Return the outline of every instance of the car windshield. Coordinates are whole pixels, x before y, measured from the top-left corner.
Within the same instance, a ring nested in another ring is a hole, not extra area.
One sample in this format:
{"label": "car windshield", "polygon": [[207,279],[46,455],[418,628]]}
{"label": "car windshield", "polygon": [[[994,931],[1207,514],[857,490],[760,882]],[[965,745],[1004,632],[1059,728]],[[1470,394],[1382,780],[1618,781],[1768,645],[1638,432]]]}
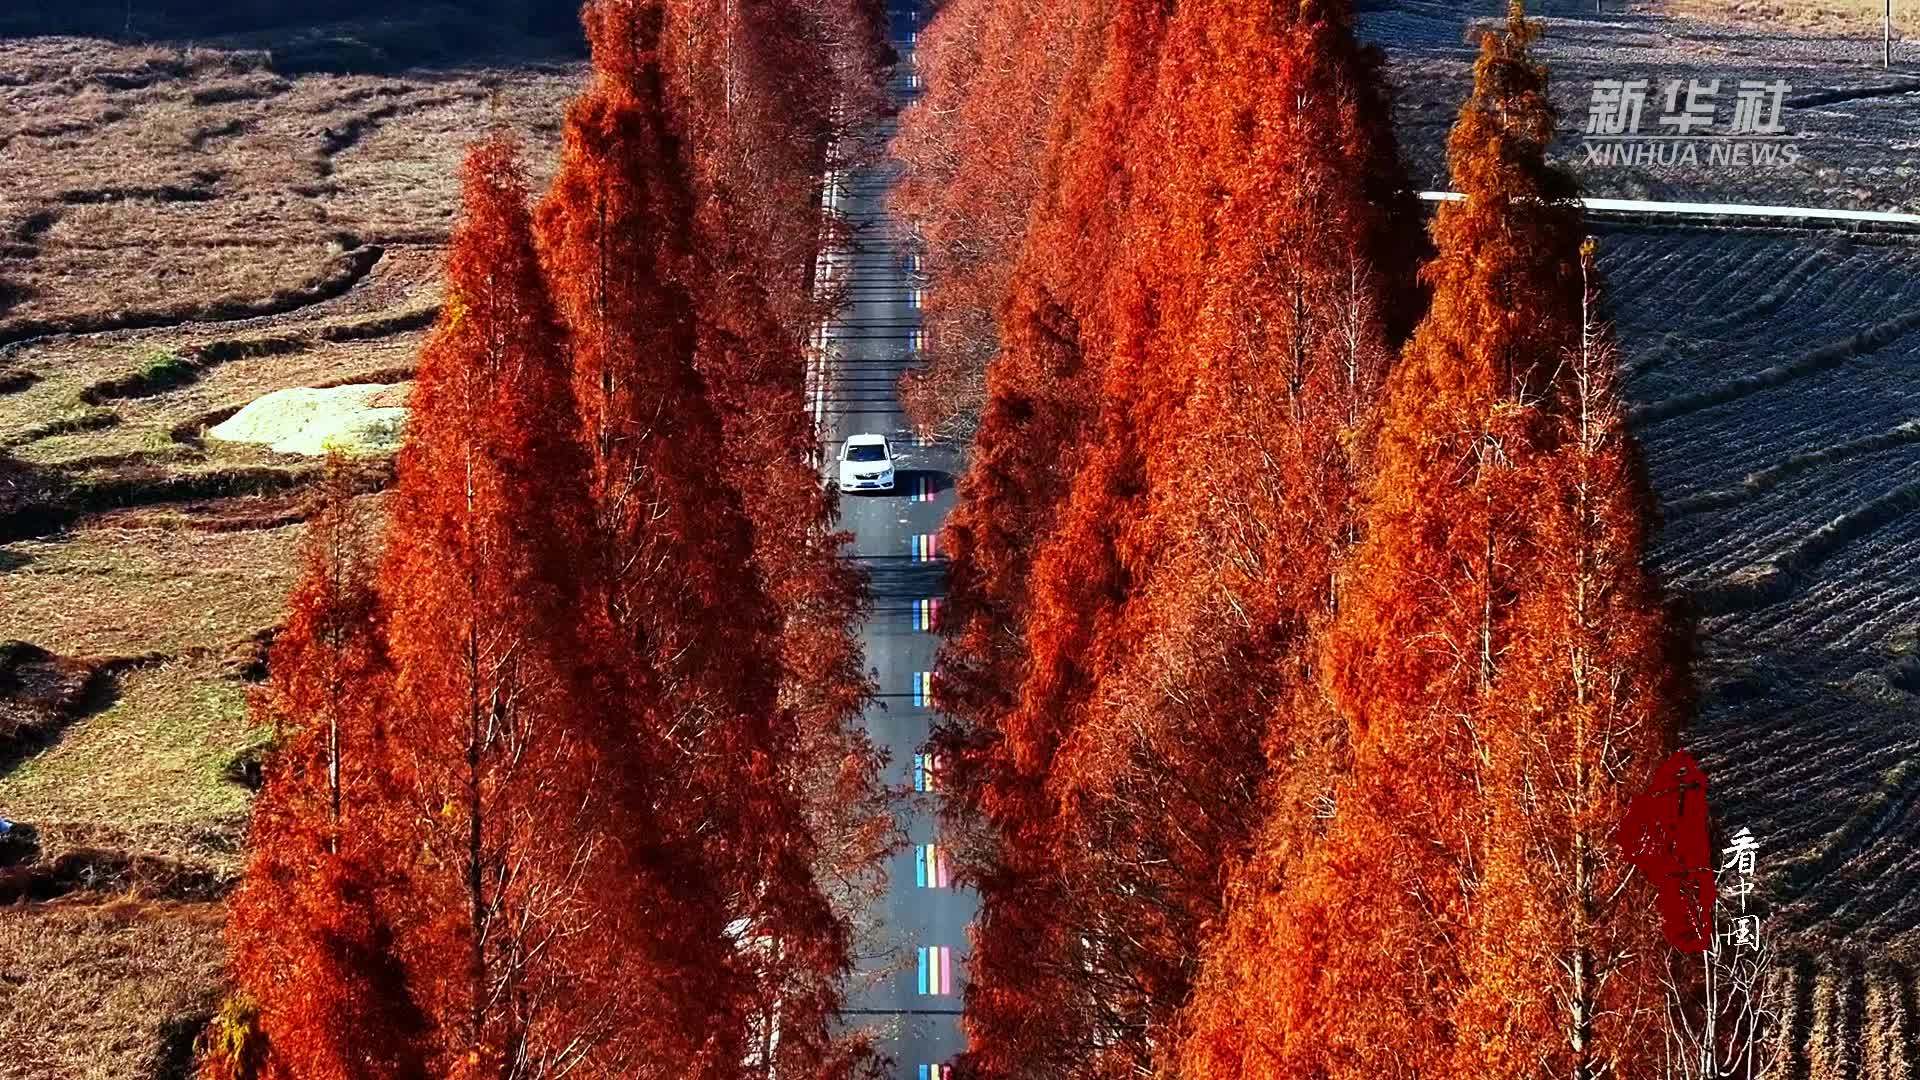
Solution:
{"label": "car windshield", "polygon": [[884,446],[880,444],[862,444],[858,445],[850,445],[847,450],[847,460],[858,462],[871,462],[884,461],[887,457]]}

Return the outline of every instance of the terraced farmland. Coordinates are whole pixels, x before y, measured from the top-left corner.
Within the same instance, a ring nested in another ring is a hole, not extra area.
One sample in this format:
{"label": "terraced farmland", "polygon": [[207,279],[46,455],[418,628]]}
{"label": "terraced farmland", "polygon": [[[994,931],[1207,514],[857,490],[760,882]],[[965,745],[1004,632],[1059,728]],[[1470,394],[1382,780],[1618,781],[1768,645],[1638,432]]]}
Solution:
{"label": "terraced farmland", "polygon": [[1689,740],[1709,772],[1715,809],[1725,828],[1749,827],[1760,840],[1770,925],[1786,956],[1773,984],[1782,1015],[1777,1076],[1797,1080],[1889,1080],[1912,1077],[1917,1064],[1914,947],[1920,939],[1920,622],[1920,318],[1920,246],[1810,233],[1651,229],[1610,232],[1602,247],[1650,470],[1667,518],[1655,557],[1670,582],[1693,599],[1700,615],[1704,712]]}
{"label": "terraced farmland", "polygon": [[[441,264],[462,148],[495,117],[528,133],[529,157],[545,169],[575,72],[554,62],[377,73],[275,71],[259,49],[119,45],[75,38],[0,38],[0,140],[10,177],[0,188],[0,817],[32,826],[40,857],[23,867],[0,861],[0,1078],[186,1076],[192,1041],[220,995],[220,899],[236,872],[261,732],[245,703],[288,589],[315,460],[201,438],[202,430],[264,394],[289,387],[406,380],[439,302]],[[383,462],[366,464],[366,487],[384,482]]]}

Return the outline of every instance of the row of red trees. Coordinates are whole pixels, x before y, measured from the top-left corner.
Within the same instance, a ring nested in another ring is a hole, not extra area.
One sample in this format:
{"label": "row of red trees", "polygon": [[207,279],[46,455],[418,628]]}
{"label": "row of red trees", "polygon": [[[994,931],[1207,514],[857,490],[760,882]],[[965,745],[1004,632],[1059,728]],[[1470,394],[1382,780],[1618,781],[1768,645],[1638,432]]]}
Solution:
{"label": "row of red trees", "polygon": [[464,212],[451,244],[444,311],[423,350],[383,548],[376,543],[338,469],[312,522],[305,570],[272,658],[267,710],[285,736],[255,811],[247,876],[232,905],[230,938],[237,993],[209,1041],[205,1075],[278,1077],[849,1076],[873,1055],[835,1025],[859,907],[876,893],[893,826],[857,716],[871,693],[853,631],[865,607],[863,582],[836,557],[835,509],[809,462],[815,438],[804,404],[805,338],[821,311],[807,271],[824,228],[815,193],[846,131],[875,111],[887,59],[878,0],[592,0],[583,11],[594,60],[590,84],[568,110],[559,173],[535,208],[510,137],[479,144],[464,167]]}
{"label": "row of red trees", "polygon": [[1571,179],[1545,162],[1554,119],[1518,4],[1503,32],[1488,33],[1449,150],[1459,204],[1444,205],[1424,234],[1393,138],[1381,55],[1356,43],[1346,2],[949,0],[921,43],[931,84],[897,143],[910,171],[898,204],[928,244],[930,364],[909,389],[923,424],[977,411],[978,436],[946,539],[952,562],[939,691],[960,870],[981,892],[966,1006],[966,1076],[1471,1077],[1643,1075],[1660,1049],[1664,967],[1651,896],[1607,838],[1672,743],[1689,700],[1677,625],[1642,563],[1653,510],[1620,402],[1619,377]]}

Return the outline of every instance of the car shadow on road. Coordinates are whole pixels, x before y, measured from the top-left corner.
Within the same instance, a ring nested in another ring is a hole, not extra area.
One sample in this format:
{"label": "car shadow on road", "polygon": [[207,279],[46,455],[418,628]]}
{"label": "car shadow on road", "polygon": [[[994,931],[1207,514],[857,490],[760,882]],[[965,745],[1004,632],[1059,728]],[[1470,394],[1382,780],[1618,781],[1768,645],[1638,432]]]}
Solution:
{"label": "car shadow on road", "polygon": [[911,498],[927,499],[953,488],[955,484],[954,474],[940,470],[896,468],[894,487],[890,490],[860,489],[836,486],[843,497],[877,498]]}
{"label": "car shadow on road", "polygon": [[896,471],[896,494],[912,495],[932,495],[951,490],[955,484],[955,474],[939,470],[901,468]]}

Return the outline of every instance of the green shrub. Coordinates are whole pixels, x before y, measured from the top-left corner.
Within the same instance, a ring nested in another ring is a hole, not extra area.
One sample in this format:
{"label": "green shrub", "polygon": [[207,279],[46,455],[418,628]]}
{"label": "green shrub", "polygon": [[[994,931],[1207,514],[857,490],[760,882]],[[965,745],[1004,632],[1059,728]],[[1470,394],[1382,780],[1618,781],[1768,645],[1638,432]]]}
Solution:
{"label": "green shrub", "polygon": [[195,375],[194,365],[178,354],[163,348],[155,347],[146,351],[142,357],[142,365],[139,371],[140,378],[150,387],[171,386],[190,381]]}

